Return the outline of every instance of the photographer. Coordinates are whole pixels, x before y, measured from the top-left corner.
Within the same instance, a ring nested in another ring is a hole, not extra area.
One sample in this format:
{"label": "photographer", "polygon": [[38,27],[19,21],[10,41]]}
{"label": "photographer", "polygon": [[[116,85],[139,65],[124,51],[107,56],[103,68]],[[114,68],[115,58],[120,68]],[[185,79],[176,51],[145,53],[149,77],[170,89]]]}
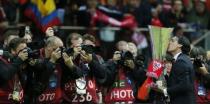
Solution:
{"label": "photographer", "polygon": [[[143,69],[143,59],[139,58],[136,58],[140,56],[137,56],[135,57],[137,51],[134,50],[136,50],[136,46],[134,44],[128,43],[124,41],[119,41],[116,46],[117,47],[117,51],[115,51],[112,59],[107,62],[107,67],[108,67],[111,74],[109,77],[110,78],[107,83],[108,83],[108,90],[106,95],[105,96],[105,103],[134,103],[135,100],[133,92],[134,93],[136,93],[137,87],[137,85],[135,85],[135,82],[139,82],[138,84],[142,83],[144,80],[145,72]],[[136,59],[141,59],[137,61]],[[129,52],[128,50],[129,48]]]}
{"label": "photographer", "polygon": [[[41,54],[43,54],[40,56],[43,56],[42,59],[40,63],[41,73],[38,73],[37,77],[39,77],[38,81],[42,88],[38,89],[36,87],[38,86],[34,85],[35,90],[41,90],[36,93],[32,93],[36,95],[34,96],[33,96],[35,100],[34,103],[37,104],[44,103],[57,104],[61,103],[62,99],[62,87],[65,87],[61,85],[67,80],[77,78],[82,75],[80,69],[76,67],[72,61],[72,57],[67,55],[68,54],[64,51],[62,51],[63,49],[63,43],[60,38],[59,38],[55,36],[50,36],[46,41],[45,47],[44,48]],[[29,103],[31,103],[30,100]]]}
{"label": "photographer", "polygon": [[[7,31],[4,35],[4,40],[3,49],[5,50],[9,50],[7,49],[11,40],[15,38],[18,38],[18,35],[15,35],[15,33],[13,33],[13,31]],[[16,31],[14,31],[14,32],[15,32]]]}
{"label": "photographer", "polygon": [[206,54],[205,50],[203,48],[199,47],[194,47],[191,51],[190,55],[193,62],[194,68],[196,73],[195,76],[196,74],[195,83],[195,87],[196,101],[198,104],[209,103],[210,103],[210,92],[209,87],[210,89],[209,83],[210,85],[210,80],[208,79],[209,73],[209,67],[207,63]]}
{"label": "photographer", "polygon": [[0,84],[1,82],[0,89],[0,103],[5,103],[3,104],[10,103],[22,103],[23,101],[23,95],[24,97],[22,85],[23,84],[21,79],[22,77],[22,70],[25,66],[24,61],[26,61],[28,58],[28,54],[26,49],[27,47],[25,41],[19,38],[15,38],[13,39],[12,39],[8,46],[10,54],[14,55],[13,56],[13,58],[10,58],[2,56],[0,58]]}
{"label": "photographer", "polygon": [[[98,86],[104,84],[107,78],[107,76],[106,67],[105,67],[99,62],[98,58],[95,53],[94,49],[95,43],[95,38],[89,35],[85,35],[82,40],[81,34],[73,33],[69,35],[66,41],[67,42],[66,44],[68,48],[73,50],[72,54],[74,63],[82,70],[83,74],[81,77],[75,80],[75,79],[68,80],[65,84],[64,82],[65,89],[64,87],[64,96],[65,94],[66,98],[64,98],[64,104],[75,103],[81,103],[85,104],[88,103],[95,104],[102,103],[101,98],[102,95],[100,94]],[[84,43],[83,41],[84,38]]]}

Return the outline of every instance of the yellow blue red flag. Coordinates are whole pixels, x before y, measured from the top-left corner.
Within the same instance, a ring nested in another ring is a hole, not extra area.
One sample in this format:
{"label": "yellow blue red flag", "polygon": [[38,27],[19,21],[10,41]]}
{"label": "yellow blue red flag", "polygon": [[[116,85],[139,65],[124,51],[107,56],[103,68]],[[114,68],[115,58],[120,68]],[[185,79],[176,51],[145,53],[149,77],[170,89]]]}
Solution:
{"label": "yellow blue red flag", "polygon": [[25,11],[25,15],[36,23],[37,26],[44,31],[48,28],[46,27],[50,27],[54,26],[59,25],[62,23],[62,19],[64,14],[64,11],[57,10],[56,7],[54,0],[46,0],[46,2],[43,2],[43,0],[31,0],[31,2],[28,6],[28,7]]}

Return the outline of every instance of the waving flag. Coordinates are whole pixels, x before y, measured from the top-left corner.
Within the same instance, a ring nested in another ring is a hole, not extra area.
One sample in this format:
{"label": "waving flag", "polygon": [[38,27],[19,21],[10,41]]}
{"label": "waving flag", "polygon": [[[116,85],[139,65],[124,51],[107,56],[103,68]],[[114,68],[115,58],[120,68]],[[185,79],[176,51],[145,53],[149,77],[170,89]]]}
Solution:
{"label": "waving flag", "polygon": [[44,31],[48,28],[46,27],[51,27],[56,25],[60,25],[62,22],[62,21],[64,14],[64,10],[60,10],[58,9],[57,11],[56,6],[54,0],[46,0],[45,4],[42,0],[31,0],[31,4],[29,4],[29,5],[25,12],[25,15],[36,23],[37,27],[38,27],[43,31]]}

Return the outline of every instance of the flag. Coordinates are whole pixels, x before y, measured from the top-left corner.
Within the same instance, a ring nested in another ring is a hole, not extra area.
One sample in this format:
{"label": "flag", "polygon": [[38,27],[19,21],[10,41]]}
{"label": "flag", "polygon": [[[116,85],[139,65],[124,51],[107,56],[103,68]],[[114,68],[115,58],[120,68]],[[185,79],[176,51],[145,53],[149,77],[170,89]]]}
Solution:
{"label": "flag", "polygon": [[120,27],[132,29],[136,27],[137,27],[137,23],[134,16],[126,16],[123,18],[124,19],[120,21],[108,16],[109,15],[107,15],[103,13],[98,10],[93,14],[92,18],[91,23],[93,26],[97,23],[95,22],[102,22],[108,24],[112,24],[110,25]]}
{"label": "flag", "polygon": [[48,27],[57,26],[55,25],[60,25],[62,23],[62,19],[64,15],[64,9],[63,11],[58,9],[56,9],[56,6],[54,0],[46,0],[45,4],[42,0],[31,0],[31,2],[28,6],[28,7],[25,11],[25,15],[33,21],[38,26],[36,27],[40,28],[44,33],[45,31]]}

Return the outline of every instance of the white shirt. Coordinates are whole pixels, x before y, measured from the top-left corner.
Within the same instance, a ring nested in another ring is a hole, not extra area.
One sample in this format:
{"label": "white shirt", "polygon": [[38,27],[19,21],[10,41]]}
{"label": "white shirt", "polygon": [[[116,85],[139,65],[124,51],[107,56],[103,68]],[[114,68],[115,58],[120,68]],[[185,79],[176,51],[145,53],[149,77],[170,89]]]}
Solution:
{"label": "white shirt", "polygon": [[177,52],[176,56],[175,54],[173,58],[176,60],[174,61],[176,61],[178,57],[181,53],[180,51],[178,54]]}

